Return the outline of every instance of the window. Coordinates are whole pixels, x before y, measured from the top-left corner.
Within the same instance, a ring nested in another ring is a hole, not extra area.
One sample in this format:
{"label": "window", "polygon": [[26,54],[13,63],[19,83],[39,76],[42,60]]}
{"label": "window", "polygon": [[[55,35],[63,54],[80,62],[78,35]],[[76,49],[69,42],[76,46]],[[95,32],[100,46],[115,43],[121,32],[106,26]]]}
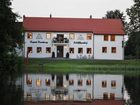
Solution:
{"label": "window", "polygon": [[69,51],[70,53],[74,53],[74,48],[70,48]]}
{"label": "window", "polygon": [[51,33],[46,33],[46,39],[51,39]]}
{"label": "window", "polygon": [[87,54],[91,54],[91,48],[87,48]]}
{"label": "window", "polygon": [[107,47],[102,47],[102,53],[107,53]]}
{"label": "window", "polygon": [[115,99],[115,94],[114,93],[110,93],[110,99],[113,100]]}
{"label": "window", "polygon": [[41,81],[42,80],[38,79],[36,81],[36,86],[41,86]]}
{"label": "window", "polygon": [[92,34],[87,34],[87,40],[91,40],[92,38]]}
{"label": "window", "polygon": [[102,86],[103,88],[107,87],[107,81],[102,81]]}
{"label": "window", "polygon": [[28,47],[27,50],[28,53],[32,53],[32,47]]}
{"label": "window", "polygon": [[50,47],[46,47],[46,53],[51,53],[51,48]]}
{"label": "window", "polygon": [[32,79],[27,79],[26,84],[28,85],[32,85]]}
{"label": "window", "polygon": [[69,39],[74,39],[75,37],[74,33],[70,33],[69,35]]}
{"label": "window", "polygon": [[116,53],[116,47],[112,47],[111,50],[112,53]]}
{"label": "window", "polygon": [[86,85],[91,85],[91,80],[87,80],[86,83]]}
{"label": "window", "polygon": [[41,47],[37,47],[37,53],[41,53],[42,52],[42,48]]}
{"label": "window", "polygon": [[111,35],[111,41],[115,41],[115,35]]}
{"label": "window", "polygon": [[32,94],[28,92],[27,95],[27,99],[30,100],[32,99]]}
{"label": "window", "polygon": [[78,53],[83,53],[83,48],[78,48]]}
{"label": "window", "polygon": [[103,99],[108,99],[108,93],[104,92],[106,93],[103,93]]}
{"label": "window", "polygon": [[104,41],[108,41],[109,37],[109,35],[104,35]]}
{"label": "window", "polygon": [[69,85],[74,85],[74,80],[69,80]]}
{"label": "window", "polygon": [[114,88],[116,87],[116,81],[114,80],[112,81],[111,82],[111,87]]}
{"label": "window", "polygon": [[78,86],[82,86],[82,80],[78,80]]}
{"label": "window", "polygon": [[32,33],[30,32],[27,33],[27,38],[30,39],[32,39]]}
{"label": "window", "polygon": [[50,86],[50,79],[47,79],[45,80],[46,86]]}

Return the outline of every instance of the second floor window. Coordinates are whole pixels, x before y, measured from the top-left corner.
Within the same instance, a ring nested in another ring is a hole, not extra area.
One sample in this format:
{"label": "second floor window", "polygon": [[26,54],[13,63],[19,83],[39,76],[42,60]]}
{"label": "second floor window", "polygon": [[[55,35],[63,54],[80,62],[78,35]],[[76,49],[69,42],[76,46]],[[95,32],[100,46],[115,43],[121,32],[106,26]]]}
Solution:
{"label": "second floor window", "polygon": [[114,41],[115,41],[115,35],[111,35],[111,39],[109,40]]}
{"label": "second floor window", "polygon": [[108,41],[109,37],[109,35],[104,35],[104,41]]}
{"label": "second floor window", "polygon": [[29,39],[33,39],[31,38],[33,37],[31,32],[28,32],[27,34],[27,38]]}

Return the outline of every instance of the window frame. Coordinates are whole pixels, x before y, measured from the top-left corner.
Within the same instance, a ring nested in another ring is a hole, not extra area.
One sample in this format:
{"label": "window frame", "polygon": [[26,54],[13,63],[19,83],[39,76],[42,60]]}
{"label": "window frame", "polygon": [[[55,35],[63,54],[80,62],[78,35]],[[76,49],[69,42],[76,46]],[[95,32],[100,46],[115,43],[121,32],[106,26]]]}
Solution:
{"label": "window frame", "polygon": [[46,53],[51,53],[51,47],[46,47]]}
{"label": "window frame", "polygon": [[109,35],[104,35],[104,41],[109,41]]}
{"label": "window frame", "polygon": [[83,48],[78,48],[78,54],[83,54]]}
{"label": "window frame", "polygon": [[31,32],[27,32],[27,39],[33,39],[33,33]]}
{"label": "window frame", "polygon": [[[37,47],[36,50],[37,53],[42,53],[42,48],[43,47]],[[40,48],[40,52],[39,49],[39,48]]]}
{"label": "window frame", "polygon": [[102,88],[106,88],[107,86],[107,82],[108,81],[104,80],[102,82]]}
{"label": "window frame", "polygon": [[111,47],[111,53],[117,53],[117,48],[115,47]]}
{"label": "window frame", "polygon": [[92,48],[87,48],[87,54],[92,54]]}
{"label": "window frame", "polygon": [[102,47],[102,53],[107,53],[107,47]]}
{"label": "window frame", "polygon": [[93,34],[89,33],[87,35],[87,40],[92,40],[92,35]]}
{"label": "window frame", "polygon": [[116,39],[115,35],[110,35],[110,41],[115,41]]}
{"label": "window frame", "polygon": [[74,40],[75,38],[75,34],[73,33],[69,33],[69,39]]}
{"label": "window frame", "polygon": [[[46,33],[46,39],[51,39],[51,33],[47,32]],[[49,36],[49,37],[48,38],[48,36]]]}
{"label": "window frame", "polygon": [[74,54],[74,48],[72,46],[70,49],[69,47],[69,52],[70,54]]}

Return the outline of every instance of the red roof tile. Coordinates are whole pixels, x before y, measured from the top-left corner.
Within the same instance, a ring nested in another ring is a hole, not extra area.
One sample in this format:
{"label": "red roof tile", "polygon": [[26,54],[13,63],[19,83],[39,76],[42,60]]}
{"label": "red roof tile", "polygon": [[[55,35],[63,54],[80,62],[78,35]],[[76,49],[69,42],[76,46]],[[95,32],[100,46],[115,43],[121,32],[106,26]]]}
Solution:
{"label": "red roof tile", "polygon": [[25,31],[40,31],[63,32],[93,32],[95,34],[116,34],[123,35],[125,34],[124,29],[124,28],[120,19],[100,19],[76,18],[50,18],[34,17],[24,17],[23,24],[23,28],[24,26]]}

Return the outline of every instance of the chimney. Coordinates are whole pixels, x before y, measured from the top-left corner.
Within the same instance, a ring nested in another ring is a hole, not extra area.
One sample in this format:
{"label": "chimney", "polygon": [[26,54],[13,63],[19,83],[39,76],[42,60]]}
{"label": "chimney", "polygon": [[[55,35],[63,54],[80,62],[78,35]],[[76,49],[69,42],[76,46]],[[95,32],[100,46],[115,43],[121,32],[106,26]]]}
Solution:
{"label": "chimney", "polygon": [[90,15],[90,19],[92,19],[92,15]]}
{"label": "chimney", "polygon": [[52,15],[50,13],[50,18],[52,18]]}

